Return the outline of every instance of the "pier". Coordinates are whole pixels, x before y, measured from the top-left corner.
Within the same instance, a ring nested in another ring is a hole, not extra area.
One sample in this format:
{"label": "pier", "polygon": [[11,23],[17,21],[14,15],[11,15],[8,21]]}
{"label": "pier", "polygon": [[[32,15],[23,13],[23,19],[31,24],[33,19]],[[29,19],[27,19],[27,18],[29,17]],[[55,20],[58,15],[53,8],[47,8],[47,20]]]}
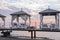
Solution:
{"label": "pier", "polygon": [[[5,33],[8,35],[6,35],[4,36],[9,36],[10,34],[12,32],[8,32],[11,31],[13,32],[14,30],[19,31],[26,31],[31,32],[31,39],[36,38],[36,34],[37,36],[36,31],[42,32],[40,31],[45,32],[60,32],[60,30],[56,29],[54,30],[50,30],[52,29],[47,30],[35,29],[20,29],[22,28],[16,29],[10,29],[12,28],[8,29],[7,28],[5,29],[0,29],[0,31],[4,31],[7,30],[7,32],[3,32]],[[8,34],[7,33],[10,33]]]}

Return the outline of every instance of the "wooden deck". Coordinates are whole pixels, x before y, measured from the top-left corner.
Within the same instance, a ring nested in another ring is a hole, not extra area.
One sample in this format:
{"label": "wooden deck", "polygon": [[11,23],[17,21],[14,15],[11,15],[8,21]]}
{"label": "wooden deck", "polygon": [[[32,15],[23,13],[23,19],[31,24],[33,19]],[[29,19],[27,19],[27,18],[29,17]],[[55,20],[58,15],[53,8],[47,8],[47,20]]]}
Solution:
{"label": "wooden deck", "polygon": [[[21,31],[27,31],[31,32],[31,39],[36,38],[36,31],[40,31],[47,32],[60,32],[60,30],[56,29],[51,30],[49,29],[28,29],[16,28],[13,29],[9,28],[8,29],[6,28],[2,29],[0,29],[0,31],[9,30],[14,31],[12,30]],[[6,31],[6,33],[7,33],[7,32]],[[33,37],[33,35],[34,35],[34,36]]]}

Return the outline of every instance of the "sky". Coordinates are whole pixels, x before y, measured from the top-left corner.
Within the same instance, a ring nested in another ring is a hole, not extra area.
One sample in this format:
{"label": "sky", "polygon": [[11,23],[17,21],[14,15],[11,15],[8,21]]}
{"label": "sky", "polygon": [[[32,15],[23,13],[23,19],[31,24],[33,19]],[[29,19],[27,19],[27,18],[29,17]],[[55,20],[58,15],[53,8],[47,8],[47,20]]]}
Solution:
{"label": "sky", "polygon": [[33,14],[37,12],[41,11],[47,8],[48,8],[48,6],[53,9],[60,10],[59,7],[60,9],[60,0],[37,0],[39,1],[35,0],[0,0],[0,9],[5,10],[9,10],[15,12],[13,11],[17,11],[21,9],[22,8],[27,8],[24,10],[28,10],[29,9],[28,13],[29,12],[35,12],[31,14]]}
{"label": "sky", "polygon": [[[60,0],[0,0],[0,14],[6,15],[8,17],[5,19],[9,21],[11,19],[11,16],[9,14],[14,13],[14,12],[20,11],[22,7],[24,11],[25,11],[31,15],[32,15],[32,20],[34,20],[35,21],[36,20],[36,21],[39,20],[39,14],[38,14],[39,12],[42,11],[48,8],[48,7],[52,9],[55,9],[55,10],[60,10]],[[47,17],[45,17],[45,22],[46,22],[46,19],[49,19]],[[51,17],[48,17],[51,18],[52,20],[54,20],[54,17],[52,17],[52,18]],[[38,15],[38,16],[37,15]],[[33,22],[33,21],[32,21]],[[39,22],[39,21],[38,21]],[[35,22],[34,23],[35,23]]]}

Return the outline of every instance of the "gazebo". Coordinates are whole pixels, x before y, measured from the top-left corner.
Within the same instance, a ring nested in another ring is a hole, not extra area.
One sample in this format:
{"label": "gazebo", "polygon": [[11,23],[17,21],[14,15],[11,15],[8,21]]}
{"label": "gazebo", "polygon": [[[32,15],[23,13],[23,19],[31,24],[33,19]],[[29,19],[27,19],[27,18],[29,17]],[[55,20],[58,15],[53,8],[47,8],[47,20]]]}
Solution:
{"label": "gazebo", "polygon": [[25,12],[22,10],[17,12],[11,14],[12,17],[11,22],[12,28],[13,26],[13,22],[16,18],[16,20],[19,27],[19,17],[21,17],[24,21],[25,26],[28,18],[29,19],[28,23],[29,21],[29,27],[31,22],[30,21],[30,15]]}
{"label": "gazebo", "polygon": [[[59,28],[59,15],[60,11],[58,11],[53,9],[47,8],[49,9],[44,10],[41,12],[39,12],[40,16],[40,28],[43,28],[42,24],[43,26],[43,17],[46,16],[55,16],[55,28]],[[48,20],[47,19],[47,21],[48,21]]]}
{"label": "gazebo", "polygon": [[1,17],[4,23],[2,27],[5,27],[5,17],[7,17],[1,14],[0,15],[0,19]]}

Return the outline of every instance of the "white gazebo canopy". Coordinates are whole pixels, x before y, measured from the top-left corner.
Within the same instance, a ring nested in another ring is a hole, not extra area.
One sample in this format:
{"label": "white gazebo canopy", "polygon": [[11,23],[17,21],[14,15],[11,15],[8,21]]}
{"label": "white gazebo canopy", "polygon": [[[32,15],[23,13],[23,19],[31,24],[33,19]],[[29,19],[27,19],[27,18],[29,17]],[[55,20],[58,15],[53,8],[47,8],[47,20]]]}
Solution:
{"label": "white gazebo canopy", "polygon": [[29,26],[30,24],[30,15],[22,10],[11,14],[12,18],[11,21],[12,27],[13,25],[13,20],[15,20],[15,18],[19,26],[19,17],[20,17],[25,21],[25,25],[28,18],[29,20]]}
{"label": "white gazebo canopy", "polygon": [[[55,24],[55,28],[59,28],[59,15],[60,11],[48,8],[49,9],[44,10],[41,12],[39,12],[40,16],[40,22],[41,20],[40,24],[40,28],[44,27],[42,26],[43,22],[43,17],[46,16],[55,16],[56,23]],[[47,21],[49,21],[48,19]]]}

